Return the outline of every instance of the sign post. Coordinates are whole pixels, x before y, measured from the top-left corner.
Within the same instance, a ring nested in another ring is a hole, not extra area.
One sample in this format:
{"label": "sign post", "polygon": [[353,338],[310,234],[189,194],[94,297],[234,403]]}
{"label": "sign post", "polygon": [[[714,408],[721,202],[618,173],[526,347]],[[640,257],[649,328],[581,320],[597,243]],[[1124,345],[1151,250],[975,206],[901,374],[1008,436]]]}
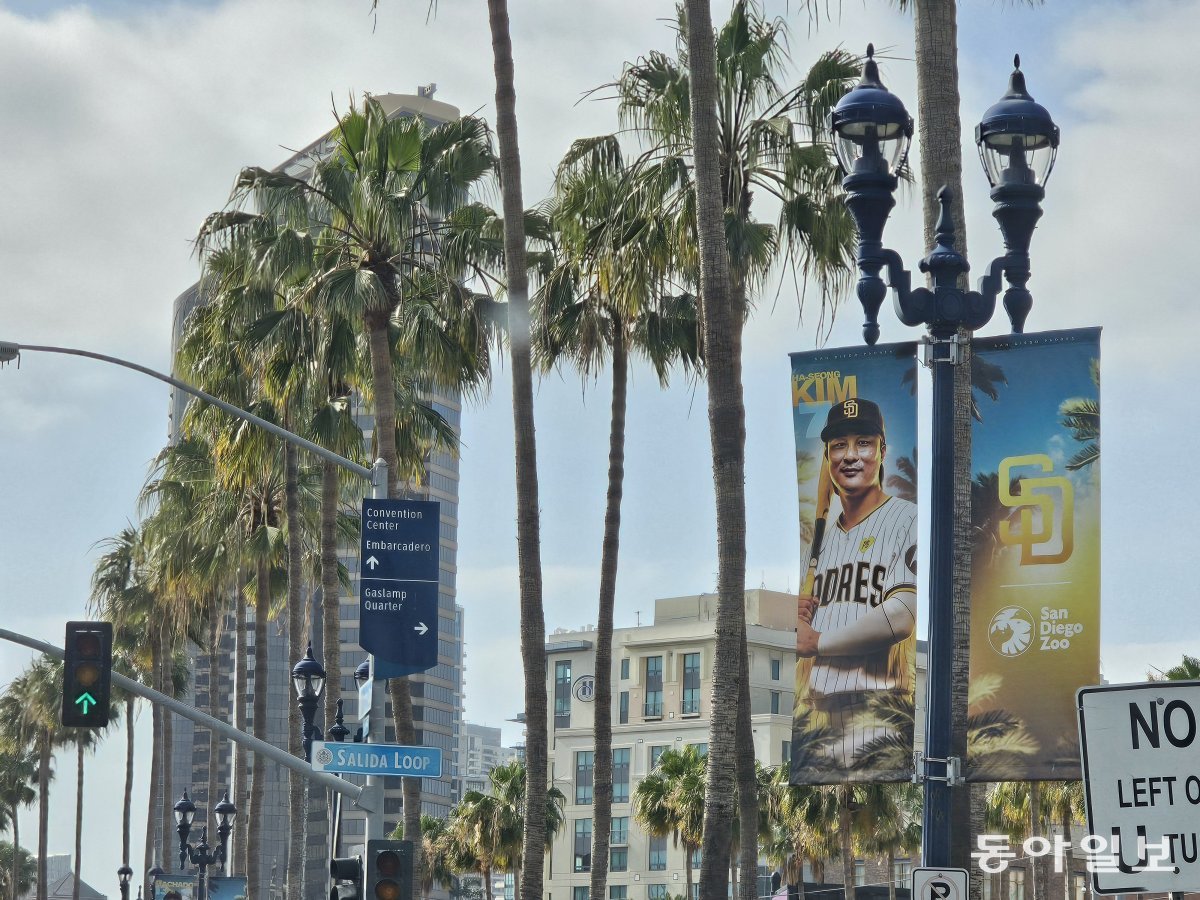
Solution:
{"label": "sign post", "polygon": [[967,869],[919,867],[912,870],[912,879],[911,900],[964,900],[968,897],[969,875]]}
{"label": "sign post", "polygon": [[1079,735],[1089,833],[1084,849],[1104,862],[1091,867],[1095,894],[1196,891],[1200,886],[1200,755],[1197,741],[1200,716],[1200,682],[1155,682],[1142,684],[1084,687],[1077,692]]}
{"label": "sign post", "polygon": [[438,648],[438,612],[440,504],[435,501],[364,499],[362,505],[360,563],[360,645],[379,660],[390,663],[388,677],[425,671],[437,664]]}

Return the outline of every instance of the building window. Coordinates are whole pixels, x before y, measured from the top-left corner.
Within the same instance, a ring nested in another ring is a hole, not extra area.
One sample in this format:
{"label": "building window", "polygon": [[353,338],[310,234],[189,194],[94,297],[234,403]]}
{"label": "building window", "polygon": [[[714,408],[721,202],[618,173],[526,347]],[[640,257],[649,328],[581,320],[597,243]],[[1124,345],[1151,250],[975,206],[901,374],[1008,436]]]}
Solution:
{"label": "building window", "polygon": [[629,691],[621,691],[619,694],[619,724],[627,724],[629,720]]}
{"label": "building window", "polygon": [[777,716],[780,712],[781,693],[777,691],[770,691],[770,713]]}
{"label": "building window", "polygon": [[662,714],[663,686],[663,661],[661,656],[646,657],[645,664],[645,689],[644,716],[661,718]]}
{"label": "building window", "polygon": [[783,740],[781,746],[781,759],[784,764],[789,763],[791,758],[791,742],[788,740]]}
{"label": "building window", "polygon": [[771,680],[778,681],[781,677],[781,659],[770,659],[770,666]]}
{"label": "building window", "polygon": [[1084,900],[1086,893],[1087,877],[1085,875],[1076,874],[1072,876],[1072,900]]}
{"label": "building window", "polygon": [[571,690],[572,685],[571,670],[571,661],[567,660],[555,661],[554,710],[554,728],[568,728],[570,724]]}
{"label": "building window", "polygon": [[629,818],[613,816],[610,820],[610,844],[614,846],[623,846],[628,844],[628,828]]}
{"label": "building window", "polygon": [[622,658],[620,662],[620,678],[623,680],[628,680],[630,676],[630,662],[629,658]]}
{"label": "building window", "polygon": [[898,859],[893,862],[892,879],[893,883],[898,887],[910,887],[910,883],[912,871],[912,863],[911,859]]}
{"label": "building window", "polygon": [[669,896],[668,891],[668,886],[665,883],[661,884],[647,884],[647,900],[668,900]]}
{"label": "building window", "polygon": [[681,712],[685,715],[698,715],[700,711],[700,653],[686,653],[683,658],[683,687]]}
{"label": "building window", "polygon": [[665,745],[652,745],[649,749],[649,768],[652,770],[657,767],[660,756],[669,748]]}
{"label": "building window", "polygon": [[854,883],[856,887],[865,886],[866,882],[866,861],[859,859],[855,859],[853,866],[853,873]]}
{"label": "building window", "polygon": [[627,885],[609,885],[609,900],[628,900],[627,889]]}
{"label": "building window", "polygon": [[629,748],[621,748],[612,750],[613,759],[612,766],[612,802],[620,803],[629,802],[630,782],[630,756],[631,752]]}
{"label": "building window", "polygon": [[[667,839],[665,835],[660,837],[652,835],[649,839],[649,854],[648,867],[650,871],[665,871],[667,863]],[[1023,898],[1017,898],[1017,900],[1023,900]]]}
{"label": "building window", "polygon": [[693,882],[690,888],[689,900],[699,900],[700,894],[700,886],[698,882]]}
{"label": "building window", "polygon": [[1018,869],[1010,868],[1007,871],[1008,887],[1007,900],[1025,900],[1025,871]]}
{"label": "building window", "polygon": [[999,894],[997,887],[997,883],[1000,876],[997,874],[985,874],[982,881],[982,900],[996,900]]}
{"label": "building window", "polygon": [[574,863],[573,868],[574,872],[590,872],[592,841],[592,819],[575,819],[574,838]]}
{"label": "building window", "polygon": [[702,849],[698,847],[692,850],[690,862],[692,870],[700,870],[702,863]]}
{"label": "building window", "polygon": [[590,804],[593,800],[594,751],[577,751],[575,755],[576,763],[575,796],[576,805]]}
{"label": "building window", "polygon": [[708,753],[708,742],[701,742],[693,744],[688,745],[695,748],[698,754],[702,757],[706,757]]}
{"label": "building window", "polygon": [[615,847],[610,849],[610,872],[624,872],[628,870],[628,848],[624,847]]}
{"label": "building window", "polygon": [[572,889],[572,900],[589,900],[590,886],[574,886]]}

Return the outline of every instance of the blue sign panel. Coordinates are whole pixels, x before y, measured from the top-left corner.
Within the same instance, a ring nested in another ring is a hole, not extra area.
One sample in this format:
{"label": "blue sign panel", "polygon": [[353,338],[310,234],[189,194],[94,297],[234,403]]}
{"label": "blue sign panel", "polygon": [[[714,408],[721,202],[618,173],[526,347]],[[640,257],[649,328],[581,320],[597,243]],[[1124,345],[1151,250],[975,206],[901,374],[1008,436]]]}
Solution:
{"label": "blue sign panel", "polygon": [[312,768],[317,771],[375,775],[382,775],[439,778],[442,773],[442,751],[436,748],[382,744],[360,744],[336,742],[314,741],[312,747]]}
{"label": "blue sign panel", "polygon": [[360,645],[375,656],[377,668],[381,660],[406,670],[395,675],[425,671],[438,663],[438,607],[440,504],[435,501],[365,499],[362,504],[360,560]]}

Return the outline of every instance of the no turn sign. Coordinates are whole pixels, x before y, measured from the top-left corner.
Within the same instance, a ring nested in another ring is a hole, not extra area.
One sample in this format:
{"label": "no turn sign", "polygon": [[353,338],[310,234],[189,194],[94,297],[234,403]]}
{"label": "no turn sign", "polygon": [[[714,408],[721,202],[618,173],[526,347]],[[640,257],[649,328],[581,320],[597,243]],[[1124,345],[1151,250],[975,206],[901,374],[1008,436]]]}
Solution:
{"label": "no turn sign", "polygon": [[912,883],[911,896],[912,900],[968,900],[969,873],[966,869],[948,868],[913,868],[912,873]]}

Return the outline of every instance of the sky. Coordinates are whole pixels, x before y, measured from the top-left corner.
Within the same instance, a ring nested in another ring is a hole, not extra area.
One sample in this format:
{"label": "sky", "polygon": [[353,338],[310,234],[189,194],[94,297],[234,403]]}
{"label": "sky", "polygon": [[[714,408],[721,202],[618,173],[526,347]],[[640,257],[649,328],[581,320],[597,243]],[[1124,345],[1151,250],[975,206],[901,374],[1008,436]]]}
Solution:
{"label": "sky", "polygon": [[[443,0],[431,19],[425,2],[384,0],[373,17],[368,0],[207,0],[203,2],[0,0],[0,273],[0,340],[85,348],[168,370],[172,302],[199,274],[190,243],[205,215],[223,206],[240,166],[273,166],[329,128],[333,110],[365,91],[407,93],[434,81],[438,100],[493,118],[491,53],[483,4]],[[1199,74],[1200,0],[1056,0],[1043,6],[960,0],[959,35],[967,231],[977,274],[1002,248],[971,139],[974,122],[1005,91],[1013,53],[1020,52],[1030,90],[1062,126],[1062,146],[1032,248],[1032,330],[1103,326],[1104,471],[1102,664],[1109,681],[1135,681],[1200,649],[1200,625],[1191,613],[1197,488],[1186,459],[1196,439],[1194,342],[1200,313],[1186,285],[1200,180],[1179,175],[1200,134],[1190,108]],[[136,495],[166,435],[167,388],[143,376],[87,360],[29,353],[0,373],[0,624],[57,644],[66,620],[82,617],[98,543],[137,517]],[[705,390],[678,379],[664,392],[642,366],[631,383],[616,625],[650,621],[654,598],[713,591],[717,569]],[[574,138],[616,129],[615,104],[584,96],[649,50],[672,48],[670,0],[524,0],[511,8],[526,204],[546,196],[554,165]],[[489,396],[464,413],[457,597],[466,610],[466,720],[505,727],[506,742],[520,737],[508,719],[521,709],[510,388],[504,362]],[[547,628],[578,628],[594,622],[607,458],[608,378],[587,382],[567,371],[540,379],[535,395]],[[810,290],[801,311],[791,278],[763,293],[746,335],[748,586],[795,589],[800,571],[787,353],[818,346],[819,298]],[[884,79],[917,117],[911,19],[881,0],[820,3],[821,21],[811,22],[802,2],[770,2],[768,9],[789,21],[792,59],[804,69],[823,49],[880,47]],[[117,733],[97,751],[85,792],[84,880],[116,896],[123,739]],[[903,189],[885,237],[913,270],[923,252],[916,191]],[[70,853],[73,843],[74,761],[66,755],[52,797],[50,850]],[[858,344],[860,315],[853,297],[844,297],[826,344]],[[0,686],[27,664],[28,652],[0,647]],[[145,753],[140,754],[133,847],[143,846]],[[882,341],[913,339],[884,305]],[[150,718],[143,710],[137,730],[144,749]],[[22,815],[22,834],[34,834],[35,814]],[[1002,313],[982,333],[1008,330]],[[714,17],[724,16],[728,0],[714,0]]]}

